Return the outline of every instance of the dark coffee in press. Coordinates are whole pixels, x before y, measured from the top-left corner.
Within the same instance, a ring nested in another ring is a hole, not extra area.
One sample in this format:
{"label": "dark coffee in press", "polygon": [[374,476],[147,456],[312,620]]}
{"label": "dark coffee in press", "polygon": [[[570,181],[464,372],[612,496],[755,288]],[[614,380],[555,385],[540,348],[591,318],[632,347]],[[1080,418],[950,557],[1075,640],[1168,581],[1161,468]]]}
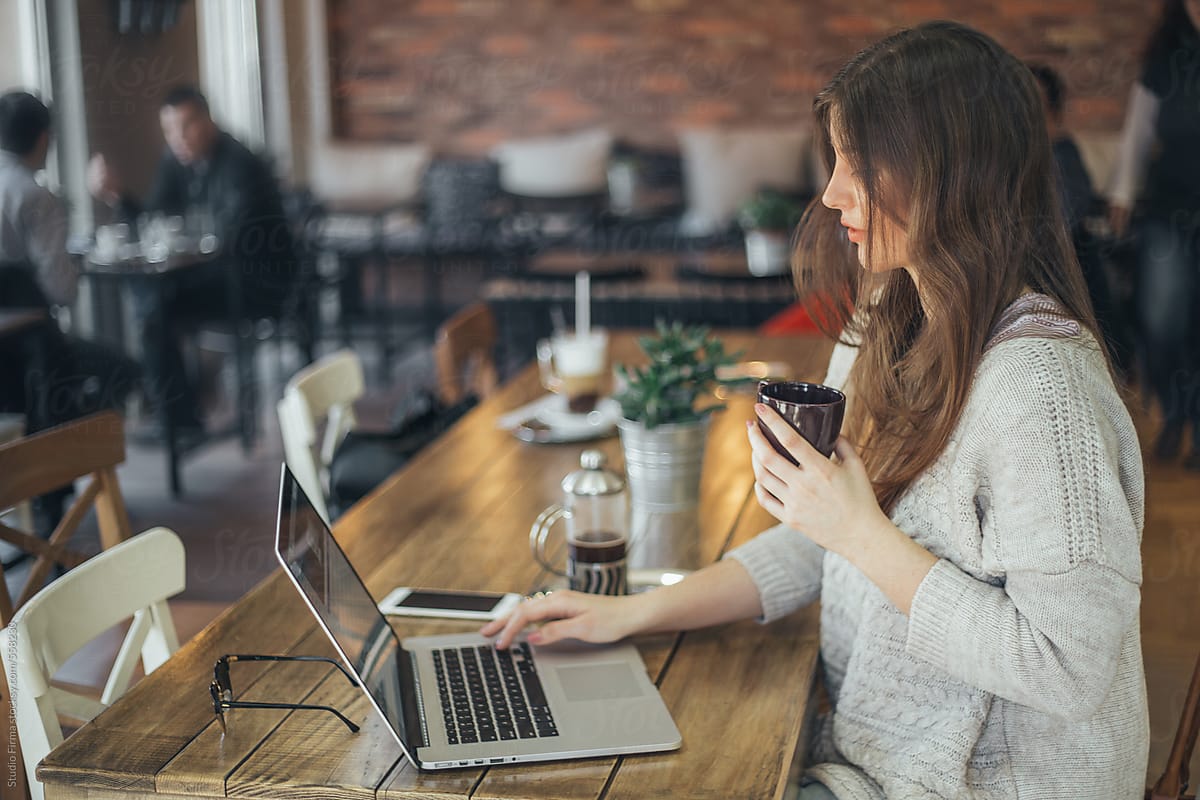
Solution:
{"label": "dark coffee in press", "polygon": [[567,537],[567,572],[570,588],[579,591],[597,594],[621,595],[626,593],[626,539],[613,531],[589,530]]}

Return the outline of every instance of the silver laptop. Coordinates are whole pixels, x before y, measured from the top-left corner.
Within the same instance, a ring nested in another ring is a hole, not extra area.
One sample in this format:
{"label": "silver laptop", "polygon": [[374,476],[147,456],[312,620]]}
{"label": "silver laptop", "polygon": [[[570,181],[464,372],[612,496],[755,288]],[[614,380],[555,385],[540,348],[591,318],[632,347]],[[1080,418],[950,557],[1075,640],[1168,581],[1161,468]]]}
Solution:
{"label": "silver laptop", "polygon": [[663,751],[679,748],[682,738],[634,646],[628,645],[593,646],[579,642],[535,647],[521,639],[505,652],[495,649],[487,638],[474,634],[398,639],[330,531],[285,465],[282,472],[275,552],[290,579],[408,757],[418,768],[433,769]]}

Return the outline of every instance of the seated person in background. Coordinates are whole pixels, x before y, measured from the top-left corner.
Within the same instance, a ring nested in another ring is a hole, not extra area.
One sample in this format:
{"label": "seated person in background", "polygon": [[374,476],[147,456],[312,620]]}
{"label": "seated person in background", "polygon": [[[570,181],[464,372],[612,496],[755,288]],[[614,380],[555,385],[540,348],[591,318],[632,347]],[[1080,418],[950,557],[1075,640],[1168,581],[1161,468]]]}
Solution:
{"label": "seated person in background", "polygon": [[[49,314],[52,306],[69,306],[77,296],[78,269],[66,250],[68,218],[64,201],[36,182],[35,174],[45,167],[51,134],[51,113],[41,101],[26,92],[11,92],[0,97],[0,308],[41,308]],[[38,378],[47,393],[44,418],[37,415],[37,409],[24,408],[24,395],[34,377],[23,374],[24,366],[17,354],[26,344],[12,341],[0,381],[0,409],[28,414],[27,430],[34,431],[106,408],[120,408],[138,376],[137,364],[107,348],[85,340],[65,337],[52,322],[32,335],[43,337],[47,354],[46,372]]]}
{"label": "seated person in background", "polygon": [[1116,369],[1123,375],[1127,374],[1131,348],[1123,321],[1115,304],[1105,272],[1098,242],[1084,224],[1085,219],[1094,212],[1099,203],[1088,172],[1075,141],[1064,125],[1063,118],[1066,95],[1062,77],[1051,67],[1041,64],[1030,64],[1029,68],[1038,82],[1042,97],[1048,131],[1059,176],[1059,187],[1062,194],[1062,206],[1077,256],[1083,271],[1094,310]]}
{"label": "seated person in background", "polygon": [[[64,336],[50,315],[51,305],[70,305],[77,297],[78,269],[66,250],[68,219],[65,203],[34,178],[45,166],[50,145],[51,117],[49,109],[30,93],[16,91],[0,96],[0,308],[17,309],[37,308],[46,311],[46,323],[0,342],[0,412],[25,414],[27,432],[34,432],[108,407],[119,408],[139,374],[135,363],[94,343]],[[34,505],[40,531],[52,529],[61,513],[62,492],[52,498],[41,498]],[[35,346],[40,353],[39,364],[30,363]],[[41,401],[30,402],[36,392]]]}
{"label": "seated person in background", "polygon": [[50,144],[51,117],[49,109],[37,98],[26,92],[11,92],[0,97],[0,268],[26,271],[38,295],[19,297],[9,293],[0,298],[0,303],[7,307],[27,306],[70,305],[77,295],[78,270],[66,250],[68,223],[66,209],[61,199],[35,181],[35,174],[45,167]]}
{"label": "seated person in background", "polygon": [[119,177],[100,153],[89,164],[88,183],[93,196],[114,208],[119,216],[132,224],[142,212],[185,216],[194,229],[199,223],[217,236],[224,269],[187,270],[174,277],[163,296],[145,286],[135,294],[152,401],[165,404],[177,427],[197,429],[201,426],[197,392],[189,384],[174,325],[180,322],[197,322],[229,317],[231,303],[238,300],[242,316],[279,316],[292,287],[298,265],[280,191],[269,164],[214,124],[205,95],[193,87],[180,87],[168,92],[160,108],[160,123],[167,146],[150,196],[141,204],[126,191]]}

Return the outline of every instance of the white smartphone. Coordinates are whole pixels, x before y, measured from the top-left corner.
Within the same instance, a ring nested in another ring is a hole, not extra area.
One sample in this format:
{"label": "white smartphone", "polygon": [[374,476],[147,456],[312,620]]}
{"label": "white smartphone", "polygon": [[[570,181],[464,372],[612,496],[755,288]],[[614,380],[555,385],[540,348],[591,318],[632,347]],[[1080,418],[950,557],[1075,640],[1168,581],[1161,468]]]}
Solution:
{"label": "white smartphone", "polygon": [[403,587],[398,587],[388,594],[379,604],[380,611],[386,615],[392,615],[479,620],[491,620],[504,616],[521,602],[522,597],[514,593],[495,593]]}

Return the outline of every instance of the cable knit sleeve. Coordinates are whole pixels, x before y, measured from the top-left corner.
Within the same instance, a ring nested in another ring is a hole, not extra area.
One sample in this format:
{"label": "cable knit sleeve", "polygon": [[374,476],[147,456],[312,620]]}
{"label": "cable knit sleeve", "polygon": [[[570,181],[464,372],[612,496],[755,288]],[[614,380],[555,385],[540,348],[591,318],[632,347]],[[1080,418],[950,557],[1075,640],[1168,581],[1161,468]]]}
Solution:
{"label": "cable knit sleeve", "polygon": [[724,555],[739,562],[749,573],[758,590],[763,611],[760,621],[766,623],[784,616],[817,600],[820,595],[824,550],[799,532],[781,524],[760,534],[750,541]]}
{"label": "cable knit sleeve", "polygon": [[906,646],[909,651],[967,683],[1041,712],[1070,720],[1086,720],[1096,712],[1112,686],[1125,635],[1136,626],[1140,597],[1140,544],[1143,492],[1140,458],[1132,425],[1099,356],[1079,344],[1026,338],[1005,345],[972,392],[983,398],[960,445],[974,451],[979,487],[974,502],[984,549],[995,563],[988,570],[1004,575],[999,585],[978,579],[946,559],[939,561],[920,584],[911,607]]}

